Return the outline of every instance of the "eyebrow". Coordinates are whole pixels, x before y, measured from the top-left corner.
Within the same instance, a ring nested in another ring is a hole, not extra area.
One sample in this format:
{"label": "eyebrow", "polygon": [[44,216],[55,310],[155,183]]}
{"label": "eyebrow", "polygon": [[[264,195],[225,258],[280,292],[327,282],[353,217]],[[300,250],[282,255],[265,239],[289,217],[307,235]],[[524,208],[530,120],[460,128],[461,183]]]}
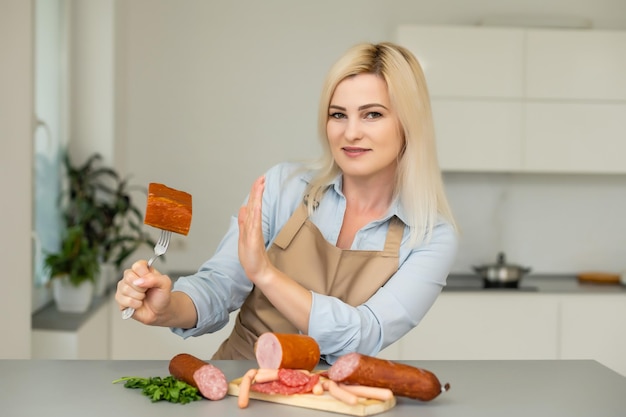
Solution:
{"label": "eyebrow", "polygon": [[[381,104],[376,103],[372,103],[370,104],[366,104],[358,107],[359,112],[360,111],[365,110],[376,107],[381,107],[387,110],[388,110],[387,107]],[[329,104],[329,109],[335,109],[343,111],[346,111],[346,108],[341,106],[331,104],[330,106]]]}

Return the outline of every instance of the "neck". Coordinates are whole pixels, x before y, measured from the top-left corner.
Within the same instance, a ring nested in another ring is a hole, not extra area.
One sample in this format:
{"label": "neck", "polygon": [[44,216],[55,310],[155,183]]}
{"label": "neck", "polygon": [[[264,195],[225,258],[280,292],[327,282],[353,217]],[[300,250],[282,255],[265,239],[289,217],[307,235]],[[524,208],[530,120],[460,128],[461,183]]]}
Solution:
{"label": "neck", "polygon": [[393,195],[393,188],[388,180],[359,180],[343,176],[343,193],[346,198],[348,206],[356,212],[365,213],[370,213],[374,212],[382,215],[387,211],[392,201]]}

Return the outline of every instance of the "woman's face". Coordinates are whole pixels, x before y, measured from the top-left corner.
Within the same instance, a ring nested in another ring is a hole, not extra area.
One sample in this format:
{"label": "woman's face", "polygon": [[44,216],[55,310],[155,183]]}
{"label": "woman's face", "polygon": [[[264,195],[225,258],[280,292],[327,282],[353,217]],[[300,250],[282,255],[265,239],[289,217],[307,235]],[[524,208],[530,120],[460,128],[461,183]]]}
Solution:
{"label": "woman's face", "polygon": [[398,156],[403,147],[404,140],[401,132],[399,119],[391,105],[386,83],[381,77],[373,74],[359,74],[345,79],[338,84],[330,100],[326,130],[331,151],[334,159],[345,175],[364,179],[379,177],[392,181],[395,174]]}

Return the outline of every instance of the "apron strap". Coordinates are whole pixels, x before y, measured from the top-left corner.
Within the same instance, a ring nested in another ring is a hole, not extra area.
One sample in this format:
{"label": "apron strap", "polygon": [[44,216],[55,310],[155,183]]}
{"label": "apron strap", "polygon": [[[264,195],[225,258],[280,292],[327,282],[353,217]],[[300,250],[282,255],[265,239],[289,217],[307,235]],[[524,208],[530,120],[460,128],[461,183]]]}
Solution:
{"label": "apron strap", "polygon": [[273,243],[282,249],[286,249],[296,234],[301,228],[305,222],[308,217],[308,212],[307,208],[305,204],[300,204],[293,214],[281,230],[275,239]]}
{"label": "apron strap", "polygon": [[399,249],[400,248],[405,226],[403,222],[397,217],[393,216],[390,222],[383,251],[381,255],[384,257],[398,257]]}

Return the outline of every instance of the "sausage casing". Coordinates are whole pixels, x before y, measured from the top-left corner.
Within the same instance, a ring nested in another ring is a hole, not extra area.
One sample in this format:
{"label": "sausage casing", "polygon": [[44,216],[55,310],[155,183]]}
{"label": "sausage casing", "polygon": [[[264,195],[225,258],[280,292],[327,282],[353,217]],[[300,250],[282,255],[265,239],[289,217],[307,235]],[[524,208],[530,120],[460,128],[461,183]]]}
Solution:
{"label": "sausage casing", "polygon": [[375,387],[388,388],[396,395],[426,401],[432,400],[442,392],[450,388],[448,383],[442,389],[442,386],[436,375],[427,370],[400,363],[351,352],[341,357],[329,368],[328,377],[333,381],[349,384],[357,384]]}
{"label": "sausage casing", "polygon": [[277,369],[281,368],[292,369],[303,369],[311,371],[318,365],[320,357],[320,350],[316,340],[309,336],[300,334],[287,334],[266,332],[260,335],[255,345],[255,355],[260,368]]}
{"label": "sausage casing", "polygon": [[197,388],[201,395],[210,400],[220,400],[226,396],[228,389],[228,383],[226,377],[220,369],[209,363],[189,354],[182,353],[175,356],[170,360],[169,367],[169,371],[172,376],[189,384]]}

